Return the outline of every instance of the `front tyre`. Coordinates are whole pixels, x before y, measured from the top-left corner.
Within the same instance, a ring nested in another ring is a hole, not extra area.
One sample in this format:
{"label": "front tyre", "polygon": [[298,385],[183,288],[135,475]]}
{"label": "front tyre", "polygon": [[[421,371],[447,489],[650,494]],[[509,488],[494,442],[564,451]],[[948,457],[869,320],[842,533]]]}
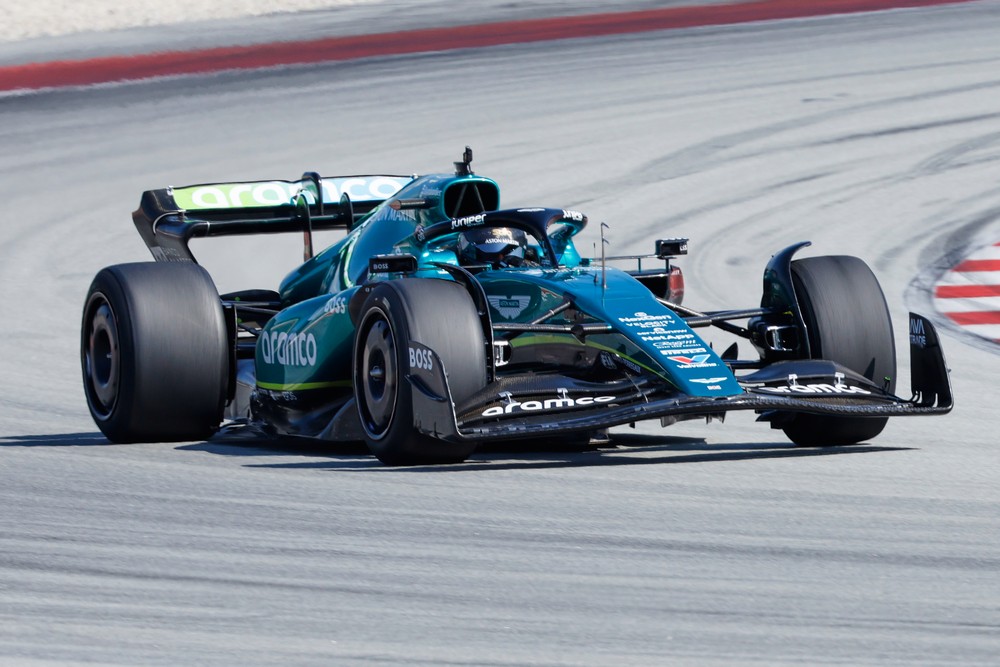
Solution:
{"label": "front tyre", "polygon": [[476,309],[465,289],[457,283],[438,279],[401,279],[378,284],[366,298],[361,308],[354,349],[354,394],[366,442],[373,454],[386,465],[396,466],[462,462],[471,454],[476,445],[463,442],[446,442],[417,432],[414,427],[413,388],[409,380],[409,341],[416,341],[434,350],[443,363],[453,401],[458,404],[486,385],[486,365],[484,335]]}
{"label": "front tyre", "polygon": [[84,390],[91,415],[104,436],[115,443],[199,440],[208,437],[219,427],[227,392],[229,369],[228,338],[219,295],[208,273],[195,263],[172,264],[147,262],[112,266],[101,270],[91,284],[85,304],[81,330],[81,361]]}
{"label": "front tyre", "polygon": [[[884,296],[877,279],[864,261],[852,256],[824,256],[793,261],[791,266],[794,288],[807,329],[812,358],[836,362],[862,375],[875,384],[893,393],[896,379],[896,356],[891,320]],[[839,417],[823,415],[797,414],[782,428],[788,438],[798,446],[821,446],[848,445],[872,439],[883,430],[887,422],[886,417]]]}

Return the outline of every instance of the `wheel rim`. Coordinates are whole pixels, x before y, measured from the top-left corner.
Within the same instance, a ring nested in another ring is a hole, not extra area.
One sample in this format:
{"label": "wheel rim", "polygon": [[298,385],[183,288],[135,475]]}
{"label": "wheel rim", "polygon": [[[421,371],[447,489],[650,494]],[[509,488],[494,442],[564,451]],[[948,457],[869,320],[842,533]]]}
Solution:
{"label": "wheel rim", "polygon": [[367,326],[362,328],[363,341],[361,351],[361,358],[356,368],[356,386],[360,388],[358,403],[364,429],[370,438],[377,440],[385,436],[391,425],[395,410],[398,384],[398,373],[395,337],[390,323],[380,311],[374,311],[368,320]]}
{"label": "wheel rim", "polygon": [[85,386],[89,402],[95,416],[105,420],[113,411],[117,401],[120,378],[120,351],[117,321],[109,302],[103,294],[98,293],[93,295],[88,307],[87,327],[83,347],[83,365]]}

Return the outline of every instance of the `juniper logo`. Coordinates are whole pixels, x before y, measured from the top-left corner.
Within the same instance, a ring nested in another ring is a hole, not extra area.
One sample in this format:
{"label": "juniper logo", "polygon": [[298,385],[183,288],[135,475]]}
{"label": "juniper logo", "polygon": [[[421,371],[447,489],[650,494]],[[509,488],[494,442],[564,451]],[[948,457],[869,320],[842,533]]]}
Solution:
{"label": "juniper logo", "polygon": [[461,218],[456,218],[451,220],[451,229],[458,229],[474,227],[482,224],[485,220],[486,214],[478,214]]}

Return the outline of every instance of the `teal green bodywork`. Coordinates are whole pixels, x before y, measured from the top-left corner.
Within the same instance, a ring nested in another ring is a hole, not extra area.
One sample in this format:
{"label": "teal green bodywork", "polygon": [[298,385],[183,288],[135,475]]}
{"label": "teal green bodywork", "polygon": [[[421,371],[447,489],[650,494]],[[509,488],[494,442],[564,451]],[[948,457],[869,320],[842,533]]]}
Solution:
{"label": "teal green bodywork", "polygon": [[318,389],[351,389],[351,350],[353,342],[353,329],[347,309],[347,304],[357,287],[335,294],[327,294],[300,302],[283,311],[266,326],[256,347],[256,366],[257,386],[271,391],[300,391]]}
{"label": "teal green bodywork", "polygon": [[[570,334],[520,334],[511,345],[575,345],[611,352],[668,381],[683,393],[694,396],[740,395],[743,391],[723,361],[673,311],[659,303],[645,287],[624,271],[609,268],[605,273],[606,289],[602,285],[600,268],[577,268],[510,270],[483,273],[478,276],[487,293],[499,297],[518,297],[512,290],[520,286],[529,297],[529,307],[515,319],[519,321],[531,321],[568,297],[574,304],[574,313],[583,316],[582,322],[609,323],[615,327],[616,333],[588,335],[583,342]],[[490,299],[494,324],[509,321],[493,303],[498,299]]]}
{"label": "teal green bodywork", "polygon": [[[345,306],[367,277],[369,257],[391,253],[413,254],[418,260],[417,277],[451,279],[433,263],[458,264],[454,248],[458,232],[422,242],[419,230],[450,219],[444,203],[457,189],[472,185],[493,211],[499,207],[499,188],[495,182],[484,177],[435,175],[415,179],[352,226],[346,237],[303,264],[285,278],[278,290],[284,309],[266,324],[256,351],[257,387],[273,392],[296,392],[316,389],[350,391],[354,326]],[[568,299],[574,306],[548,321],[555,323],[609,323],[616,332],[587,335],[583,340],[566,333],[523,333],[511,339],[512,348],[544,357],[548,347],[607,353],[644,372],[653,373],[688,395],[700,397],[742,395],[743,391],[723,361],[674,312],[657,301],[649,290],[626,272],[608,267],[602,286],[602,268],[583,266],[572,238],[583,226],[567,224],[549,234],[560,265],[482,271],[476,275],[487,295],[494,324],[533,322]],[[394,203],[421,201],[420,207],[407,208]],[[379,275],[371,279],[386,280],[398,277]]]}

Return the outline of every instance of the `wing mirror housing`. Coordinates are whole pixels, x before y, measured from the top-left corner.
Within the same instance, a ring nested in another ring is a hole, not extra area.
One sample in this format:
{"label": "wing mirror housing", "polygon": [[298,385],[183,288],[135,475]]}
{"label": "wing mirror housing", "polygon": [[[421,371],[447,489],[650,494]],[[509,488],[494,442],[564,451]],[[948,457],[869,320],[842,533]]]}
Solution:
{"label": "wing mirror housing", "polygon": [[689,239],[685,238],[674,238],[672,239],[660,239],[656,241],[656,256],[660,259],[667,259],[675,256],[688,254],[688,243]]}

